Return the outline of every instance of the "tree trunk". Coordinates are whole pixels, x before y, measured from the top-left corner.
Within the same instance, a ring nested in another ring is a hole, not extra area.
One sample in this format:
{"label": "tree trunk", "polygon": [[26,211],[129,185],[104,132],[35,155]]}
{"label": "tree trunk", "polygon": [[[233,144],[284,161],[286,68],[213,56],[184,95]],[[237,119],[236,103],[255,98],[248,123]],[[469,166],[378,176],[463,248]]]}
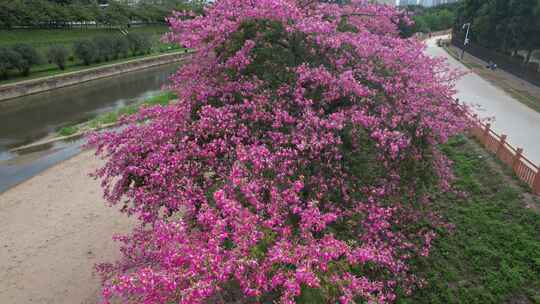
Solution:
{"label": "tree trunk", "polygon": [[524,66],[525,65],[530,62],[530,60],[533,50],[531,49],[529,49],[525,60],[524,62]]}
{"label": "tree trunk", "polygon": [[508,52],[508,39],[509,31],[511,31],[507,28],[505,32],[505,34],[503,40],[503,51],[506,55]]}

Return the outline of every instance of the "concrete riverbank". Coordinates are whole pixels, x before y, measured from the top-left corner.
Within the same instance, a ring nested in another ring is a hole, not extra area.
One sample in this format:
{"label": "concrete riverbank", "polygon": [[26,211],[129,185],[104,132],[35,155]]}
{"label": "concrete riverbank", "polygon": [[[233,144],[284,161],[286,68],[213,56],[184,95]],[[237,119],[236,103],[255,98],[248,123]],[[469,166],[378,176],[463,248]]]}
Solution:
{"label": "concrete riverbank", "polygon": [[179,52],[167,54],[138,59],[120,63],[97,67],[75,72],[18,82],[10,84],[0,85],[0,102],[3,101],[27,95],[34,94],[74,85],[94,80],[113,76],[138,70],[149,68],[181,61],[185,59],[191,53]]}

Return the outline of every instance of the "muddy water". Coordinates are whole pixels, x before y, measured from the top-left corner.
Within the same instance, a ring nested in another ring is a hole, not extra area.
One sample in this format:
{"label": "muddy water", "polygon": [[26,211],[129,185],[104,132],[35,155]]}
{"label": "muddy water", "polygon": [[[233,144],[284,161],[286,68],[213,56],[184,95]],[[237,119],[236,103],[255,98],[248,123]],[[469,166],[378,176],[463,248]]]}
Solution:
{"label": "muddy water", "polygon": [[169,76],[178,69],[178,64],[162,66],[89,82],[78,85],[14,99],[0,103],[0,192],[32,176],[53,165],[78,153],[81,148],[82,140],[58,143],[46,147],[40,151],[36,151],[22,155],[10,152],[11,149],[36,141],[58,131],[61,127],[84,121],[102,113],[107,112],[126,105],[137,102],[159,93],[162,86],[166,84]]}

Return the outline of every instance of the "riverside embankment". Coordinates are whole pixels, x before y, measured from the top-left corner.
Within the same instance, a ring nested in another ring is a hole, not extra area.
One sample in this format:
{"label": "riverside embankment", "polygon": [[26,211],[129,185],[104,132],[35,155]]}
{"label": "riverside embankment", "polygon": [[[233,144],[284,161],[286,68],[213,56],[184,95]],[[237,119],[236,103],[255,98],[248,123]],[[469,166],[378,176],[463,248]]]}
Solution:
{"label": "riverside embankment", "polygon": [[18,82],[10,84],[0,85],[0,102],[6,100],[28,95],[39,93],[69,86],[75,85],[94,80],[158,66],[178,62],[183,60],[190,54],[183,51],[144,58],[143,58],[115,64],[86,69],[81,71],[73,72],[47,77]]}
{"label": "riverside embankment", "polygon": [[27,179],[49,167],[80,152],[82,140],[71,142],[57,142],[42,146],[37,150],[13,153],[12,149],[42,140],[56,134],[63,127],[76,124],[129,105],[143,101],[162,92],[161,88],[168,83],[168,77],[180,68],[181,63],[175,62],[159,66],[86,82],[76,85],[70,86],[0,102],[0,193],[18,183]]}
{"label": "riverside embankment", "polygon": [[135,223],[134,219],[118,215],[118,211],[105,205],[98,182],[87,176],[103,163],[90,151],[82,149],[83,139],[67,142],[56,142],[39,150],[26,153],[11,153],[10,149],[41,139],[57,132],[60,127],[81,121],[146,99],[160,93],[170,75],[179,69],[180,64],[171,53],[170,58],[162,58],[158,61],[112,67],[107,71],[94,71],[90,77],[100,78],[92,81],[84,80],[86,76],[65,76],[74,81],[77,77],[76,86],[65,83],[42,82],[42,86],[50,85],[55,89],[0,102],[0,224],[0,303],[93,304],[100,302],[99,278],[94,273],[94,264],[106,261],[114,261],[118,254],[118,246],[112,239],[112,235],[128,233]]}

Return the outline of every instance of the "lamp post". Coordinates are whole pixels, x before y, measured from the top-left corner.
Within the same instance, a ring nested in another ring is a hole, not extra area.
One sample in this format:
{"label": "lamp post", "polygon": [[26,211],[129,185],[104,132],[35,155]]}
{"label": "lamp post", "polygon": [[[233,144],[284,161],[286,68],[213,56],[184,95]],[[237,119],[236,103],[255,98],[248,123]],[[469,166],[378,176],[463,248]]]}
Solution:
{"label": "lamp post", "polygon": [[462,60],[464,56],[465,50],[466,47],[469,42],[469,37],[468,39],[471,23],[465,23],[462,28],[463,29],[467,28],[466,35],[464,41],[463,47],[461,55],[461,60]]}

